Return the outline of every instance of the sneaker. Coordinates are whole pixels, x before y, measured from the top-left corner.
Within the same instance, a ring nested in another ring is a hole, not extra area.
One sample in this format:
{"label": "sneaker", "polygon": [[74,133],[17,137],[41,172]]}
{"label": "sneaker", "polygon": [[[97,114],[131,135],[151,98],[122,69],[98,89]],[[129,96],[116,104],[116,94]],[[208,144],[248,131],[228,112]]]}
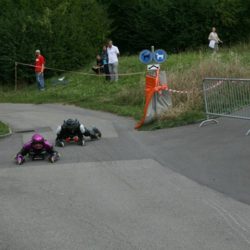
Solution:
{"label": "sneaker", "polygon": [[101,132],[100,131],[100,130],[95,127],[94,126],[93,130],[95,134],[96,138],[96,139],[100,139],[102,136]]}
{"label": "sneaker", "polygon": [[99,139],[103,136],[102,135],[100,131],[96,134],[98,139]]}
{"label": "sneaker", "polygon": [[18,157],[17,160],[17,165],[22,165],[24,162],[25,161],[24,158]]}
{"label": "sneaker", "polygon": [[54,155],[52,155],[47,159],[52,163],[56,162],[59,158],[60,157],[59,153],[55,151],[53,154]]}
{"label": "sneaker", "polygon": [[79,140],[78,143],[80,146],[84,146],[85,144],[85,140],[83,139],[84,140]]}
{"label": "sneaker", "polygon": [[50,162],[53,163],[55,162],[55,156],[51,156],[49,159]]}
{"label": "sneaker", "polygon": [[62,141],[58,141],[60,140],[56,141],[56,146],[60,147],[64,147],[64,142]]}

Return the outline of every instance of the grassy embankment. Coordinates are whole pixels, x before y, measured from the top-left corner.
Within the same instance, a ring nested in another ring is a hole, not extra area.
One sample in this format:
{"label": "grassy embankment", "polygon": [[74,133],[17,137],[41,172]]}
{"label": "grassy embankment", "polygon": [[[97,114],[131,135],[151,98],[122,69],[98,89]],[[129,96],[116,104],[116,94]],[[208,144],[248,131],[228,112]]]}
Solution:
{"label": "grassy embankment", "polygon": [[[239,45],[229,49],[221,49],[218,54],[212,55],[210,51],[206,51],[188,52],[174,55],[170,55],[168,60],[160,68],[167,71],[169,88],[179,90],[187,90],[192,91],[188,94],[172,94],[173,105],[173,109],[165,114],[159,119],[152,124],[143,128],[147,129],[169,127],[193,123],[204,118],[204,110],[202,90],[202,79],[205,77],[234,77],[249,78],[250,74],[249,66],[250,64],[250,45]],[[59,103],[72,104],[87,108],[112,112],[120,115],[131,116],[138,120],[142,116],[144,104],[144,92],[145,74],[130,76],[121,76],[117,83],[106,82],[103,77],[91,76],[87,76],[81,73],[91,73],[91,65],[76,73],[69,73],[65,74],[68,84],[53,84],[54,79],[46,79],[46,92],[41,92],[37,91],[35,84],[31,86],[20,86],[16,92],[5,87],[1,87],[0,92],[0,102],[26,103]],[[140,63],[137,56],[124,57],[120,58],[119,73],[141,72],[145,72],[145,65]]]}
{"label": "grassy embankment", "polygon": [[7,134],[8,132],[9,134],[9,130],[8,126],[0,121],[0,136],[3,135]]}

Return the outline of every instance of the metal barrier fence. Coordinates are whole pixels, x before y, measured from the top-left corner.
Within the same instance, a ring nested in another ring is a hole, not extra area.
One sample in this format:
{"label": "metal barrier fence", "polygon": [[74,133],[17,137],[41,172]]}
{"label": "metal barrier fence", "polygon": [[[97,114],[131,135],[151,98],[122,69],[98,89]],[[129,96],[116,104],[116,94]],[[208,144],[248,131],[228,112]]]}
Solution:
{"label": "metal barrier fence", "polygon": [[[204,125],[208,122],[213,122],[218,123],[218,121],[210,118],[221,117],[225,117],[241,119],[250,120],[250,79],[245,79],[223,78],[205,78],[203,81],[203,89],[207,119],[200,124],[200,127]],[[247,133],[247,135],[250,131],[250,129]]]}

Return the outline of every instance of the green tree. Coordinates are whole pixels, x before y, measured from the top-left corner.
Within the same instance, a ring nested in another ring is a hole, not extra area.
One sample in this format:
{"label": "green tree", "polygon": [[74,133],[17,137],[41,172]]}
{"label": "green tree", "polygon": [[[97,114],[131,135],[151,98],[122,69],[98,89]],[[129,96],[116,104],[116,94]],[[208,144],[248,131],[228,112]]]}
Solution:
{"label": "green tree", "polygon": [[[34,64],[34,51],[39,48],[46,59],[46,65],[51,67],[67,69],[78,69],[95,57],[96,52],[108,35],[109,33],[109,22],[106,12],[100,3],[95,0],[46,0],[42,1],[22,0],[17,1],[13,0],[2,0],[0,11],[0,34],[1,38],[0,43],[1,48],[0,53],[0,82],[6,82],[13,81],[13,76],[14,62],[16,61]],[[21,67],[19,74],[24,80],[32,79],[33,69]]]}
{"label": "green tree", "polygon": [[223,39],[225,44],[229,44],[247,39],[250,33],[249,1],[239,0],[159,0],[152,1],[146,0],[120,0],[119,2],[115,0],[99,0],[108,6],[108,11],[109,15],[112,20],[112,38],[123,52],[135,53],[142,49],[147,48],[154,44],[157,48],[163,48],[169,51],[174,52],[182,51],[191,48],[195,49],[207,43],[208,34],[213,26],[217,27],[220,35]]}

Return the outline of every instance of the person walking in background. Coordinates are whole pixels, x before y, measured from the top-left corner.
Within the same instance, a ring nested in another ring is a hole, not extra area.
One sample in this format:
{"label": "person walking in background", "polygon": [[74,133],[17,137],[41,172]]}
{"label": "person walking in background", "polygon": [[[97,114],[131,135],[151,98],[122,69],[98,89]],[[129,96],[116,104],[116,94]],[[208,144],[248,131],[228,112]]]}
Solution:
{"label": "person walking in background", "polygon": [[110,80],[109,70],[108,59],[107,46],[105,45],[104,44],[101,56],[104,69],[104,73],[105,73],[106,80]]}
{"label": "person walking in background", "polygon": [[45,90],[44,75],[45,63],[45,59],[41,54],[40,50],[36,50],[35,53],[36,55],[35,66],[36,80],[38,85],[38,89],[42,91]]}
{"label": "person walking in background", "polygon": [[218,46],[219,43],[223,43],[218,36],[217,32],[216,34],[216,29],[217,28],[213,27],[211,33],[210,33],[208,38],[209,42],[209,46],[212,50],[213,48],[213,52],[217,52],[219,47]]}
{"label": "person walking in background", "polygon": [[120,53],[118,47],[114,46],[111,40],[108,43],[107,53],[108,55],[108,63],[109,67],[110,79],[112,81],[118,81],[118,57]]}

